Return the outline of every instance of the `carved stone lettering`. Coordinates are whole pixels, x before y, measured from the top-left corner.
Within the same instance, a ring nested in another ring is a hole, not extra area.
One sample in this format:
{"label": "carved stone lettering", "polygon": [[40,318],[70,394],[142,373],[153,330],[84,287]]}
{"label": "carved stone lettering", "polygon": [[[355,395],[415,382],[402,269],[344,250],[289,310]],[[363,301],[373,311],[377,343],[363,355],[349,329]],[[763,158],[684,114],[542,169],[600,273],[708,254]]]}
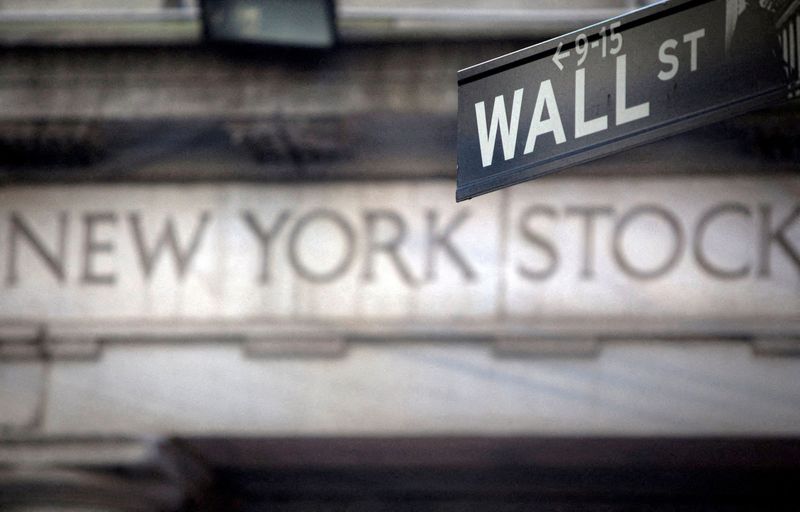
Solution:
{"label": "carved stone lettering", "polygon": [[546,318],[681,317],[735,318],[760,316],[797,319],[800,309],[800,203],[794,191],[800,188],[798,177],[739,178],[616,178],[597,180],[558,178],[519,186],[463,204],[454,203],[449,181],[292,185],[198,185],[5,187],[0,192],[0,319],[85,320],[89,311],[96,320],[184,320],[387,321],[446,320],[535,322]]}

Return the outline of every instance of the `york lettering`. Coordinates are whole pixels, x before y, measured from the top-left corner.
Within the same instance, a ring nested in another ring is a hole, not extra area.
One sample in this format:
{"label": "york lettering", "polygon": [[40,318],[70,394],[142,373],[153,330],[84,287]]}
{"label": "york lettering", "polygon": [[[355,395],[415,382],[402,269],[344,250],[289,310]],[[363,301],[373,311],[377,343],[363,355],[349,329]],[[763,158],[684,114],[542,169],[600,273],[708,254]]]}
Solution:
{"label": "york lettering", "polygon": [[318,284],[329,283],[353,274],[364,284],[380,282],[386,278],[396,279],[408,286],[416,287],[437,281],[445,265],[465,282],[475,281],[478,277],[459,236],[470,215],[465,209],[453,214],[444,215],[435,210],[427,210],[415,221],[416,233],[412,228],[409,218],[389,208],[365,209],[355,216],[345,215],[334,210],[324,209],[296,212],[289,210],[267,213],[248,210],[241,212],[241,218],[258,251],[257,282],[267,285],[276,273],[277,260],[283,258],[293,275],[305,281]]}

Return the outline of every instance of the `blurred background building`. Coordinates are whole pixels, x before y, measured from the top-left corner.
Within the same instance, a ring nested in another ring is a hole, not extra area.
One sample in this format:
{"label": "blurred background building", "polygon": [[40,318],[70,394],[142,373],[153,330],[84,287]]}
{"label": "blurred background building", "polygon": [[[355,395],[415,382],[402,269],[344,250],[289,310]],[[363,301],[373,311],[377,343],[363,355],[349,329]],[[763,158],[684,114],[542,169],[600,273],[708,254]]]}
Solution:
{"label": "blurred background building", "polygon": [[[624,0],[384,1],[178,0],[0,0],[0,508],[29,511],[335,510],[494,511],[517,510],[797,510],[800,461],[800,113],[796,100],[463,203],[455,204],[457,70],[641,6]],[[767,1],[777,15],[786,66],[797,75],[798,1]]]}

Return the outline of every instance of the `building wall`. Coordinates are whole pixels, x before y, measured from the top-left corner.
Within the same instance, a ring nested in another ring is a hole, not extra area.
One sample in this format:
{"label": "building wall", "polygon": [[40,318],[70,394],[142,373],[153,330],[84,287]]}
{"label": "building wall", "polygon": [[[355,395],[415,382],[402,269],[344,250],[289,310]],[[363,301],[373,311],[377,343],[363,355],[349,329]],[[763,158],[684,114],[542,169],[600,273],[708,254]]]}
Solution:
{"label": "building wall", "polygon": [[205,471],[150,440],[171,438],[457,436],[700,436],[797,437],[800,423],[800,344],[800,184],[797,177],[797,105],[790,104],[715,125],[465,203],[454,203],[456,69],[526,45],[527,41],[462,39],[345,43],[331,54],[257,54],[196,46],[24,47],[0,54],[0,391],[2,480],[7,496],[48,495],[51,482],[82,495],[108,496],[115,510],[133,482],[142,487],[136,510],[173,510],[195,491],[175,474],[203,483]]}

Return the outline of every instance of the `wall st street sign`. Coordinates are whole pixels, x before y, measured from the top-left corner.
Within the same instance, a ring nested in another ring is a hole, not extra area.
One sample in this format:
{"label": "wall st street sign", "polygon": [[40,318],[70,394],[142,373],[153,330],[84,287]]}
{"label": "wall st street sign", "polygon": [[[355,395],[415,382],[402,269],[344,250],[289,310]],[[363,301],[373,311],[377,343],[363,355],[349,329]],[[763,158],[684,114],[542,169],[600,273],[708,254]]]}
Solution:
{"label": "wall st street sign", "polygon": [[787,13],[771,11],[755,0],[676,0],[649,7],[460,71],[458,75],[459,96],[457,201],[464,200],[640,144],[787,98],[789,81],[797,69],[785,61],[796,54],[796,38],[784,39],[784,45],[793,45],[790,51],[782,47],[775,24]]}

